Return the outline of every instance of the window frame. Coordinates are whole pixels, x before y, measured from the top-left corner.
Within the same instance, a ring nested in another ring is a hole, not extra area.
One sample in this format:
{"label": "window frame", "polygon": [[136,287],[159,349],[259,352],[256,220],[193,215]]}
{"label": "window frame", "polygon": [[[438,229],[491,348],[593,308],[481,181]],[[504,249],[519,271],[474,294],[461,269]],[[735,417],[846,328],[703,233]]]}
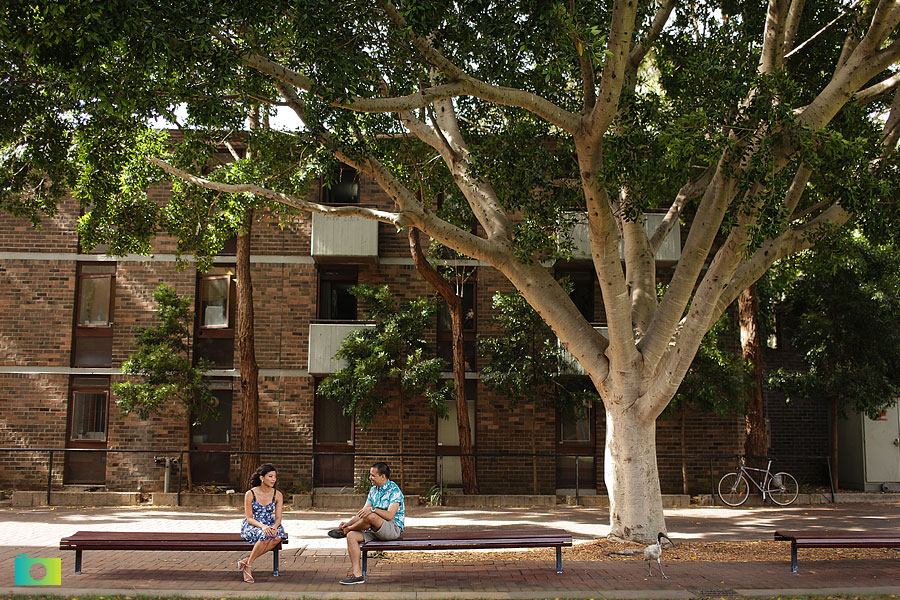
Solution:
{"label": "window frame", "polygon": [[[76,302],[74,318],[76,332],[80,335],[110,335],[114,323],[116,264],[112,263],[110,273],[84,273],[85,263],[79,263],[76,272]],[[101,324],[83,324],[79,321],[82,308],[84,286],[83,282],[87,279],[109,279],[109,289],[106,322]]]}
{"label": "window frame", "polygon": [[[73,444],[91,446],[95,445],[106,447],[109,437],[109,419],[110,389],[108,377],[105,386],[79,383],[79,380],[98,379],[97,377],[74,377],[70,387],[70,405],[66,436],[67,444]],[[105,398],[103,420],[103,439],[87,438],[72,438],[75,427],[75,411],[78,394],[102,394]]]}
{"label": "window frame", "polygon": [[[232,310],[231,299],[234,282],[234,276],[230,274],[199,274],[197,282],[198,289],[197,294],[197,325],[198,335],[202,337],[233,337],[235,327],[232,321]],[[204,281],[224,279],[228,281],[225,306],[225,311],[226,323],[223,325],[204,325],[203,320],[203,313],[204,300],[206,296],[204,293]]]}
{"label": "window frame", "polygon": [[355,266],[330,266],[317,269],[316,302],[316,322],[338,323],[359,322],[359,306],[358,299],[356,299],[356,308],[354,317],[349,319],[328,317],[323,317],[323,283],[328,282],[352,282],[354,286],[359,284],[359,269]]}
{"label": "window frame", "polygon": [[344,171],[352,171],[353,173],[351,184],[355,184],[356,188],[355,196],[351,196],[351,200],[343,201],[333,200],[332,195],[334,186],[330,187],[326,186],[326,175],[319,176],[319,199],[321,204],[342,206],[345,205],[356,205],[360,204],[361,196],[360,175],[358,170],[344,163],[340,163],[336,168],[337,174],[337,179],[335,183],[339,185],[343,183],[342,179]]}

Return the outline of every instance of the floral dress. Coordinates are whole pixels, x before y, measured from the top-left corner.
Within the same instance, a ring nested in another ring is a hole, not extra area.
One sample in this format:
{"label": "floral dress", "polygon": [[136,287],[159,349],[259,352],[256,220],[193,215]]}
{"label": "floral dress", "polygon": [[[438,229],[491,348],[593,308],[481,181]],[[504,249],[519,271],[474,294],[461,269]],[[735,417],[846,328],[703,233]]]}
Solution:
{"label": "floral dress", "polygon": [[[278,494],[273,494],[272,502],[266,505],[262,505],[257,502],[255,493],[251,490],[253,498],[252,505],[253,518],[257,521],[271,527],[275,522],[276,501],[274,497]],[[266,536],[261,528],[249,524],[246,518],[242,521],[241,532],[241,536],[249,542],[281,538],[286,541],[288,536],[282,525],[278,526],[276,535],[272,537]]]}

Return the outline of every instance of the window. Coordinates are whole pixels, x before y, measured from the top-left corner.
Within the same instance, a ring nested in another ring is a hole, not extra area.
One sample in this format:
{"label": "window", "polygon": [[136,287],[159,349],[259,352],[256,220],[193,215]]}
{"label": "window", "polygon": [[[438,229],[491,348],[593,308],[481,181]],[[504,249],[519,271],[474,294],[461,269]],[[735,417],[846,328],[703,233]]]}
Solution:
{"label": "window", "polygon": [[234,281],[234,266],[216,266],[205,274],[198,274],[197,289],[197,334],[194,341],[194,359],[208,359],[218,368],[232,368],[234,361],[234,336],[236,301],[236,287]]}
{"label": "window", "polygon": [[594,304],[595,296],[594,292],[595,284],[595,277],[593,271],[585,270],[559,270],[557,273],[557,279],[568,279],[572,286],[572,289],[569,295],[573,302],[584,317],[590,322],[595,322],[595,308]]}
{"label": "window", "polygon": [[73,379],[72,390],[72,399],[70,421],[70,441],[106,441],[109,386],[108,378],[97,378],[77,377]]}
{"label": "window", "polygon": [[322,203],[331,204],[354,204],[359,202],[359,179],[357,171],[353,168],[347,165],[341,164],[336,170],[332,177],[323,177],[321,185],[321,199]]}
{"label": "window", "polygon": [[[476,283],[473,275],[468,275],[469,280],[462,284],[463,339],[463,352],[466,371],[475,371],[477,367],[476,336]],[[450,313],[446,303],[442,303],[441,307],[438,313],[437,332],[437,348],[438,356],[452,364],[452,335]]]}
{"label": "window", "polygon": [[199,294],[200,316],[200,327],[208,329],[222,329],[231,327],[230,311],[231,287],[232,279],[231,275],[221,275],[219,276],[205,276],[201,278]]}
{"label": "window", "polygon": [[353,321],[357,320],[357,299],[349,292],[357,283],[358,274],[354,267],[349,269],[323,269],[319,271],[318,320],[334,320]]}
{"label": "window", "polygon": [[77,281],[75,322],[72,359],[73,366],[112,366],[113,319],[116,263],[90,263],[77,265]]}

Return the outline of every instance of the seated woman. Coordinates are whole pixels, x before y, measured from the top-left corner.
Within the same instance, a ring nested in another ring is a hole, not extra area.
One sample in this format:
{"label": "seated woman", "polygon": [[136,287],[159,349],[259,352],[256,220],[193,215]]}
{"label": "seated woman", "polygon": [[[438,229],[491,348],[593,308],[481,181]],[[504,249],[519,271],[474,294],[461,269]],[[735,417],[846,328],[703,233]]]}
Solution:
{"label": "seated woman", "polygon": [[242,523],[241,534],[244,539],[255,544],[249,556],[238,561],[238,567],[242,572],[244,582],[253,583],[252,570],[253,562],[267,551],[272,550],[283,540],[287,540],[288,537],[281,524],[283,505],[283,494],[275,488],[277,481],[277,472],[272,464],[261,464],[250,479],[251,488],[245,493],[244,504],[245,518]]}

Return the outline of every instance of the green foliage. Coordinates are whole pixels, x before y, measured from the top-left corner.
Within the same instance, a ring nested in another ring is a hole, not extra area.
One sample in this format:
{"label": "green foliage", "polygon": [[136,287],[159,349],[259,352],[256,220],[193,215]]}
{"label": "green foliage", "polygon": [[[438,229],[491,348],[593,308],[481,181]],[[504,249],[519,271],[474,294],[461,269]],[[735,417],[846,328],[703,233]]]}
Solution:
{"label": "green foliage", "polygon": [[726,312],[704,337],[688,372],[664,415],[670,414],[684,406],[689,406],[695,409],[708,410],[718,414],[729,414],[741,413],[744,408],[744,400],[748,389],[751,384],[748,369],[741,356],[737,332],[729,328],[730,315]]}
{"label": "green foliage", "polygon": [[158,305],[157,312],[158,325],[139,329],[136,342],[137,350],[122,366],[122,373],[138,377],[143,381],[113,384],[117,405],[123,414],[134,413],[142,420],[169,409],[173,403],[182,405],[194,424],[218,417],[217,401],[208,388],[209,380],[203,373],[213,367],[209,361],[202,360],[192,365],[189,358],[189,337],[193,320],[190,298],[179,298],[175,290],[161,284],[152,294]]}
{"label": "green foliage", "polygon": [[566,354],[550,328],[518,292],[507,294],[497,292],[491,301],[496,312],[494,319],[500,334],[492,336],[479,336],[478,347],[479,354],[487,359],[481,373],[485,383],[505,396],[513,407],[522,402],[535,400],[555,406],[565,411],[573,412],[587,401],[598,401],[599,397],[586,378],[569,376],[571,357]]}
{"label": "green foliage", "polygon": [[443,502],[443,498],[447,495],[447,487],[439,484],[434,484],[428,491],[425,497],[425,502],[430,506],[441,506]]}
{"label": "green foliage", "polygon": [[805,253],[790,261],[783,261],[778,270],[789,275],[789,283],[778,308],[785,321],[782,333],[790,346],[802,354],[806,370],[779,369],[771,378],[771,383],[786,392],[789,399],[800,397],[824,402],[836,399],[842,410],[851,409],[875,418],[881,410],[895,402],[900,392],[900,267],[895,243],[873,244],[858,232],[850,232],[823,241],[817,250]]}
{"label": "green foliage", "polygon": [[407,397],[422,396],[428,409],[439,418],[447,417],[447,401],[452,400],[452,382],[441,378],[441,373],[447,370],[447,362],[433,356],[424,339],[426,330],[432,327],[437,308],[433,299],[421,297],[406,301],[401,301],[393,297],[388,286],[357,285],[350,290],[369,311],[368,317],[372,324],[352,332],[343,341],[335,357],[347,361],[347,366],[324,379],[318,389],[320,395],[342,403],[344,414],[355,415],[357,423],[364,429],[372,422],[381,407],[389,402],[390,398],[384,386],[396,384],[400,393]]}

